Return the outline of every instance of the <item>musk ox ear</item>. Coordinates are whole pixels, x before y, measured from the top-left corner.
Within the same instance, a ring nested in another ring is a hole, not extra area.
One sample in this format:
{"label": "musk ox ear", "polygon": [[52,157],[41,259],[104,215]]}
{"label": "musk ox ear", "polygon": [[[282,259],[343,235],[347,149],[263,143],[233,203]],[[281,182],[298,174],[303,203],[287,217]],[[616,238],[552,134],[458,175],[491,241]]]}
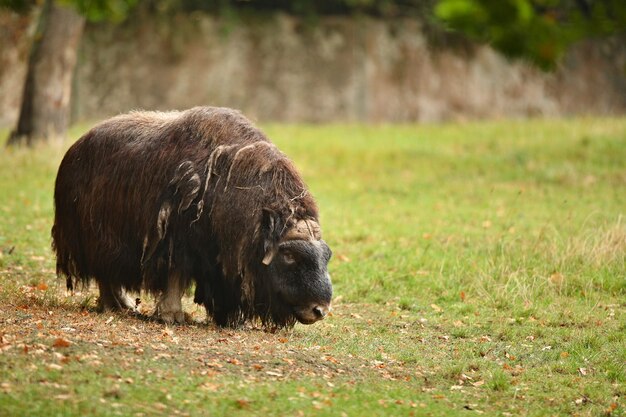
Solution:
{"label": "musk ox ear", "polygon": [[194,164],[190,161],[184,161],[178,166],[172,179],[169,184],[169,188],[173,189],[173,195],[180,195],[180,203],[178,207],[178,214],[186,210],[197,196],[201,187],[201,182],[200,177],[196,171]]}
{"label": "musk ox ear", "polygon": [[283,228],[283,223],[278,213],[270,209],[264,208],[262,214],[261,227],[263,243],[264,255],[262,262],[265,265],[269,265],[277,252],[281,232]]}

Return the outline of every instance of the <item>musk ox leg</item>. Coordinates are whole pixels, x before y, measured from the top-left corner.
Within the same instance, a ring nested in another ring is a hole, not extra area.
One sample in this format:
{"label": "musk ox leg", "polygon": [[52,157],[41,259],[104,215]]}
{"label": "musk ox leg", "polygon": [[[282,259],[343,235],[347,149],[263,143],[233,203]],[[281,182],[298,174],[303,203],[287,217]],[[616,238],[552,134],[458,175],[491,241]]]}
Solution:
{"label": "musk ox leg", "polygon": [[168,324],[179,323],[185,323],[185,317],[182,308],[181,299],[185,290],[181,276],[179,272],[172,272],[168,278],[168,287],[161,295],[157,304],[156,311],[156,316],[164,322]]}
{"label": "musk ox leg", "polygon": [[98,309],[102,311],[119,311],[130,310],[136,313],[136,305],[133,299],[127,295],[122,288],[109,283],[98,281],[99,291]]}

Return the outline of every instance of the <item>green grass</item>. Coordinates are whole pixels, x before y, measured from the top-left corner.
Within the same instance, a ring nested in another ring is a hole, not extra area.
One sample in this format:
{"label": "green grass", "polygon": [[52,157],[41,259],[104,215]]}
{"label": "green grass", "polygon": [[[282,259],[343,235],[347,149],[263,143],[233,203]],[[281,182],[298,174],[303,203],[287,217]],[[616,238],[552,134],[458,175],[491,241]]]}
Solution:
{"label": "green grass", "polygon": [[[294,160],[319,203],[324,236],[335,254],[330,266],[336,296],[333,316],[320,323],[274,334],[250,328],[224,331],[203,324],[172,328],[122,315],[103,315],[93,312],[95,291],[69,296],[54,275],[54,259],[49,248],[54,175],[65,148],[9,149],[0,155],[0,415],[144,415],[351,415],[469,415],[512,416],[577,415],[581,416],[626,415],[626,319],[626,118],[498,122],[416,126],[333,125],[329,126],[271,125],[263,127],[274,142]],[[71,342],[69,347],[54,345],[58,338]],[[201,310],[187,305],[192,314],[201,316]],[[71,131],[76,138],[87,126]]]}

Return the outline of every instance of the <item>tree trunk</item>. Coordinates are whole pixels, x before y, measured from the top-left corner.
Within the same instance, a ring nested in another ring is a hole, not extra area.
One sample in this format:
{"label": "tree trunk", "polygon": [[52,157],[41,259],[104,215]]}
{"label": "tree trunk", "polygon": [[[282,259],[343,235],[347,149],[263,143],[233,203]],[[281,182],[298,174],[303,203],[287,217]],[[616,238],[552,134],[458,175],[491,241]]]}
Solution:
{"label": "tree trunk", "polygon": [[77,50],[84,26],[85,19],[69,6],[58,4],[53,0],[46,0],[42,9],[31,49],[17,128],[10,135],[7,145],[22,143],[31,146],[39,140],[62,140],[66,132],[69,120],[72,79],[77,57]]}

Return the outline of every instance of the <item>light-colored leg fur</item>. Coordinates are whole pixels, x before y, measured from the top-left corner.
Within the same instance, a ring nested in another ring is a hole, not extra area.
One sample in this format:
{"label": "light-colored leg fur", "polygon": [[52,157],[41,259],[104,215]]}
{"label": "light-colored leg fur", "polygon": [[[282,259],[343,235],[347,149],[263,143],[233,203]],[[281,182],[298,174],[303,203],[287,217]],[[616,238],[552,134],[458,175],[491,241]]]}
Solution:
{"label": "light-colored leg fur", "polygon": [[136,304],[132,297],[128,296],[122,288],[113,285],[109,283],[98,282],[99,292],[98,309],[102,311],[119,311],[130,310],[136,313]]}
{"label": "light-colored leg fur", "polygon": [[182,281],[178,272],[172,272],[168,278],[168,287],[161,295],[157,304],[156,311],[157,317],[167,324],[180,323],[184,323],[185,319],[181,301],[185,288],[183,288]]}

